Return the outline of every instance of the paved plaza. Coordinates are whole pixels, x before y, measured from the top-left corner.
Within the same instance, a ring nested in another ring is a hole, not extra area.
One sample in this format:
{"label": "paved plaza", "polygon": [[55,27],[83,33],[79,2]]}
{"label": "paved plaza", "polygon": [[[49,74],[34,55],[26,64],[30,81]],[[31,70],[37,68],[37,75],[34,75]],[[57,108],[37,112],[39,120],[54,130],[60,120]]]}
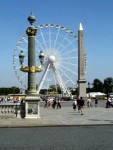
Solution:
{"label": "paved plaza", "polygon": [[32,126],[30,127],[39,126],[64,126],[73,125],[71,126],[78,125],[104,125],[113,124],[113,108],[106,108],[103,106],[94,107],[87,108],[85,105],[84,111],[84,115],[80,115],[80,113],[78,113],[78,110],[74,111],[72,107],[72,102],[65,102],[63,103],[62,104],[62,108],[60,109],[53,109],[52,107],[48,108],[44,108],[44,103],[41,104],[40,111],[40,118],[38,119],[21,119],[19,116],[15,117],[15,115],[5,114],[0,114],[0,127],[27,127]]}
{"label": "paved plaza", "polygon": [[113,108],[105,108],[103,103],[97,107],[92,106],[94,107],[87,108],[85,105],[84,111],[84,115],[80,115],[80,112],[79,114],[77,109],[75,112],[72,108],[72,102],[63,102],[62,105],[62,109],[44,108],[44,103],[41,103],[40,112],[41,119],[22,119],[18,117],[12,115],[4,114],[6,115],[0,114],[0,149],[3,150],[89,150],[87,149],[96,150],[96,149],[103,150],[112,150],[113,148],[113,141],[112,143],[113,135]]}

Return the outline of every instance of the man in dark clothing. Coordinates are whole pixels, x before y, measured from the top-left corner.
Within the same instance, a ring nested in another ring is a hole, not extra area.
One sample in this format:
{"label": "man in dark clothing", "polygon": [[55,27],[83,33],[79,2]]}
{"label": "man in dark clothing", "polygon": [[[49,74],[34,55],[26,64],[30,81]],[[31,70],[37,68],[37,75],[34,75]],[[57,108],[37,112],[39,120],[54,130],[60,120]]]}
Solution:
{"label": "man in dark clothing", "polygon": [[53,101],[52,108],[53,106],[54,110],[57,103],[56,102],[56,97]]}
{"label": "man in dark clothing", "polygon": [[97,107],[98,101],[97,97],[96,99],[95,97],[95,107]]}
{"label": "man in dark clothing", "polygon": [[81,96],[79,102],[80,108],[80,112],[82,116],[83,114],[84,101],[82,97]]}
{"label": "man in dark clothing", "polygon": [[80,100],[81,99],[77,98],[77,102],[78,112],[80,112],[80,103],[79,105]]}

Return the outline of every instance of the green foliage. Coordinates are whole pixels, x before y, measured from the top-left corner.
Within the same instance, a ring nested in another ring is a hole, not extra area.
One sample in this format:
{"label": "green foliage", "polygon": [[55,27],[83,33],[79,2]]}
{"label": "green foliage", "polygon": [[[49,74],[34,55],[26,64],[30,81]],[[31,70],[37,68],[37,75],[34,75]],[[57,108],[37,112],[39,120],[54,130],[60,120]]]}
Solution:
{"label": "green foliage", "polygon": [[58,93],[61,94],[62,93],[61,90],[60,86],[57,84],[55,85],[50,85],[49,87],[49,91],[52,92],[53,92],[53,91]]}
{"label": "green foliage", "polygon": [[94,79],[93,83],[91,84],[94,85],[90,88],[90,92],[100,92],[108,94],[109,93],[113,93],[113,78],[111,77],[106,77],[108,78],[104,79],[103,83],[102,81],[98,79]]}
{"label": "green foliage", "polygon": [[103,90],[104,84],[102,83],[103,82],[98,79],[94,79],[92,86],[93,85],[92,91],[95,92],[102,92],[103,94]]}
{"label": "green foliage", "polygon": [[104,92],[107,93],[112,93],[113,91],[113,78],[111,77],[107,77],[109,78],[104,79]]}
{"label": "green foliage", "polygon": [[0,88],[0,95],[14,94],[19,94],[20,93],[20,89],[19,88],[14,86],[15,87],[8,88],[4,87]]}

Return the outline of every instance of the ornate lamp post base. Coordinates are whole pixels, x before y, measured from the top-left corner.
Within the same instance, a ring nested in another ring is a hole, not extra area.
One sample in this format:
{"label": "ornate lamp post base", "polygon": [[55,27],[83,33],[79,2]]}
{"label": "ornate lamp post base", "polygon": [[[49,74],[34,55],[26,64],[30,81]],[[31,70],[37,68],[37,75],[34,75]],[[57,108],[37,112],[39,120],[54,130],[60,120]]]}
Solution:
{"label": "ornate lamp post base", "polygon": [[25,108],[26,114],[25,118],[40,118],[40,106],[39,108],[40,103],[39,105],[40,97],[37,95],[26,95],[25,100],[26,107]]}

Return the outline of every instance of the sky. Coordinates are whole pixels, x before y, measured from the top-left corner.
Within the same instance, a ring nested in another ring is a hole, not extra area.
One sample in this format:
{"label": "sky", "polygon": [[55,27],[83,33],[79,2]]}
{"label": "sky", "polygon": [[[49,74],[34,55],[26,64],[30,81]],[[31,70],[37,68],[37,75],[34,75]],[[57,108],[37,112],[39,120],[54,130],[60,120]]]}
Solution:
{"label": "sky", "polygon": [[59,24],[65,27],[69,27],[77,36],[78,32],[79,25],[81,22],[84,30],[84,47],[86,52],[87,58],[87,67],[86,80],[92,83],[95,78],[99,78],[102,82],[106,77],[113,77],[113,37],[113,0],[101,0],[103,1],[95,0],[14,0],[0,0],[0,70],[1,68],[0,75],[0,87],[5,87],[18,86],[19,84],[14,72],[13,67],[12,58],[13,60],[13,53],[15,48],[18,41],[25,32],[29,24],[27,20],[28,16],[30,15],[32,11],[37,20],[35,24],[41,24],[52,23]]}

